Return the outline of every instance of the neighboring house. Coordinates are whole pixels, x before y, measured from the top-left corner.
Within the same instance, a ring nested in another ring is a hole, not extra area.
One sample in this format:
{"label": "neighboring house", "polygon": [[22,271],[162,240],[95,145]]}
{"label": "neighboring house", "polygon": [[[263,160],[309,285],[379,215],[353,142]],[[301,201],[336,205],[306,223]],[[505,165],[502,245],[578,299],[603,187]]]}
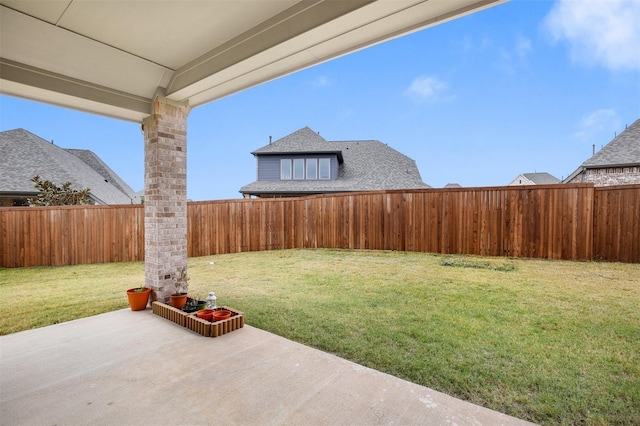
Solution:
{"label": "neighboring house", "polygon": [[527,185],[538,185],[557,184],[561,183],[560,179],[548,173],[544,172],[536,173],[525,173],[519,175],[508,184],[508,186]]}
{"label": "neighboring house", "polygon": [[308,127],[306,127],[252,152],[257,160],[257,181],[242,187],[239,191],[246,197],[270,197],[299,196],[313,194],[377,190],[429,188],[422,180],[414,160],[378,141],[337,141],[329,142]]}
{"label": "neighboring house", "polygon": [[72,189],[90,188],[89,198],[93,204],[138,204],[140,200],[129,186],[94,153],[87,150],[63,149],[23,129],[0,132],[0,206],[27,205],[27,198],[36,197],[38,193],[31,179],[37,174],[44,180],[49,180],[60,186],[68,181],[72,183]]}
{"label": "neighboring house", "polygon": [[447,189],[450,188],[462,188],[462,186],[460,184],[456,183],[447,183],[443,188]]}
{"label": "neighboring house", "polygon": [[629,184],[640,184],[640,119],[638,119],[599,151],[586,161],[564,180],[564,183],[581,183],[592,182],[596,186],[607,186]]}

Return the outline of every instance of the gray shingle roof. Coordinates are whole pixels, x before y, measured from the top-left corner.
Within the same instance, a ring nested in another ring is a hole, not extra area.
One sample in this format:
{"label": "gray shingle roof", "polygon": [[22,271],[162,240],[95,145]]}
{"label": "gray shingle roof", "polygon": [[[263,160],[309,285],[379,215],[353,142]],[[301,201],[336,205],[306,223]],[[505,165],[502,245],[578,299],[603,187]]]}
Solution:
{"label": "gray shingle roof", "polygon": [[559,179],[552,175],[546,172],[541,172],[537,173],[524,173],[523,175],[532,182],[538,185],[549,184],[555,184],[560,183],[560,179]]}
{"label": "gray shingle roof", "polygon": [[613,167],[623,167],[636,166],[640,165],[640,119],[638,119],[599,151],[581,165],[562,182],[570,182],[586,169],[593,169]]}
{"label": "gray shingle roof", "polygon": [[326,140],[308,127],[303,128],[261,148],[253,152],[254,155],[267,154],[278,154],[316,152],[330,152],[333,150]]}
{"label": "gray shingle roof", "polygon": [[[116,186],[104,180],[109,180],[72,152],[77,150],[65,150],[23,129],[8,130],[0,133],[0,178],[0,193],[37,194],[31,179],[36,174],[59,185],[69,181],[74,189],[90,188],[90,197],[99,203],[106,204],[129,204],[133,201],[127,191],[131,189],[119,178],[113,180],[121,182]],[[81,154],[89,163],[102,164],[101,168],[109,175],[115,176],[114,172],[110,169],[92,152],[87,151]]]}
{"label": "gray shingle roof", "polygon": [[365,191],[372,190],[429,188],[422,180],[418,169],[414,160],[378,141],[373,140],[359,141],[339,141],[329,142],[307,127],[306,127],[253,152],[256,155],[307,153],[341,153],[343,161],[339,168],[337,180],[308,180],[256,181],[239,189],[241,193],[255,194],[264,193],[305,193]]}
{"label": "gray shingle roof", "polygon": [[589,168],[612,167],[640,165],[640,118],[631,125],[627,127],[624,131],[586,161],[582,165],[582,167]]}
{"label": "gray shingle roof", "polygon": [[107,181],[130,198],[133,199],[135,203],[139,203],[139,195],[123,180],[105,163],[93,152],[89,150],[77,149],[65,149],[66,151],[71,153],[80,159],[103,177]]}

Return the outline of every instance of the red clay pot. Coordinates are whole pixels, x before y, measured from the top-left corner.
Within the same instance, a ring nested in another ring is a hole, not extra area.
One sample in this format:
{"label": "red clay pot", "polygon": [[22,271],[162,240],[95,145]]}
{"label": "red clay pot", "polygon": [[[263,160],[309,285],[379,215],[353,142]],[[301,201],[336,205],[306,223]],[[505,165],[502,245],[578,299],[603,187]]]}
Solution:
{"label": "red clay pot", "polygon": [[187,301],[187,293],[182,293],[180,294],[174,294],[170,296],[172,306],[178,309],[183,308]]}
{"label": "red clay pot", "polygon": [[140,311],[146,309],[151,289],[146,287],[143,291],[138,291],[138,288],[127,289],[127,294],[129,305],[132,311]]}
{"label": "red clay pot", "polygon": [[220,310],[213,312],[213,321],[219,321],[228,319],[231,315],[231,312],[227,310]]}
{"label": "red clay pot", "polygon": [[196,312],[197,317],[206,320],[211,321],[214,313],[213,309],[203,309]]}

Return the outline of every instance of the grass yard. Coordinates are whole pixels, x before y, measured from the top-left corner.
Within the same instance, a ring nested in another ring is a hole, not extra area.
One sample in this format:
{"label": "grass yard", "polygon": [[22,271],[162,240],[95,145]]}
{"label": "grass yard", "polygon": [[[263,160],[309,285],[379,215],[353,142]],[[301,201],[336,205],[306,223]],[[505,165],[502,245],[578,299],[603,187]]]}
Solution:
{"label": "grass yard", "polygon": [[[205,297],[208,291],[215,290],[219,303],[244,311],[248,324],[498,411],[542,424],[640,424],[640,265],[632,264],[531,260],[381,251],[356,251],[319,249],[258,252],[190,258],[190,294]],[[144,278],[143,263],[123,263],[62,267],[0,269],[0,335],[127,307],[125,290],[140,284]]]}

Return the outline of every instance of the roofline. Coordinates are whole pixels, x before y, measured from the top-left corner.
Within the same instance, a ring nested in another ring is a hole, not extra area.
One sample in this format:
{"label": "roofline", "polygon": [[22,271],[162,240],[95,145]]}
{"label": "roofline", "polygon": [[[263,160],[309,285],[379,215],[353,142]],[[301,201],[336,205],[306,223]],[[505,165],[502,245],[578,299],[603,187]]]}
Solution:
{"label": "roofline", "polygon": [[350,192],[362,192],[362,190],[352,191],[354,190],[323,190],[317,191],[319,190],[313,191],[306,190],[294,191],[293,190],[287,191],[267,191],[269,190],[261,191],[247,191],[239,190],[240,193],[244,195],[253,195],[266,194],[281,195],[304,194],[312,195],[317,194],[339,193]]}
{"label": "roofline", "polygon": [[623,163],[617,164],[595,165],[582,165],[581,167],[584,169],[590,169],[609,168],[630,167],[640,166],[640,162],[637,162],[633,163]]}
{"label": "roofline", "polygon": [[259,150],[251,152],[251,154],[256,155],[274,155],[297,154],[337,154],[342,152],[341,150],[321,151],[314,150],[310,151],[279,151],[259,152]]}
{"label": "roofline", "polygon": [[[38,197],[39,192],[8,191],[0,191],[0,197]],[[90,192],[89,191],[88,196],[89,200],[94,203],[98,203],[102,205],[106,205],[106,203],[101,199],[97,197]]]}
{"label": "roofline", "polygon": [[562,179],[561,183],[568,183],[582,172],[586,169],[585,168],[581,166],[580,166],[573,172],[563,180]]}
{"label": "roofline", "polygon": [[257,156],[261,156],[274,155],[272,156],[281,155],[297,155],[320,154],[336,154],[340,163],[344,162],[342,152],[341,150],[334,150],[332,151],[293,151],[263,152],[259,152],[255,151],[251,152],[252,155]]}

